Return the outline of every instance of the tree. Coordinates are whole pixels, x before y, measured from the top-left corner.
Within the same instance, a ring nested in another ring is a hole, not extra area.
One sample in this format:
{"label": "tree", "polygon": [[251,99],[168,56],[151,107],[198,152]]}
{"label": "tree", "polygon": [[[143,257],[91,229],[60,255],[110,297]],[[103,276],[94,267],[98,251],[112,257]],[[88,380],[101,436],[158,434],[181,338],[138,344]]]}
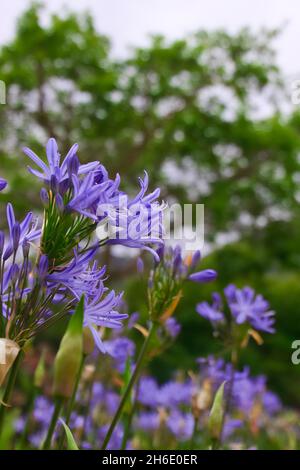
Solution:
{"label": "tree", "polygon": [[[46,27],[41,23],[41,6],[34,4],[19,19],[14,39],[2,47],[0,53],[1,78],[6,82],[8,91],[8,104],[0,109],[1,139],[0,150],[2,171],[9,172],[13,168],[14,180],[11,188],[22,209],[24,204],[23,192],[27,189],[30,202],[35,203],[24,173],[17,167],[21,156],[20,148],[25,143],[41,153],[48,136],[56,136],[64,153],[74,140],[80,142],[80,156],[89,159],[99,158],[108,167],[112,174],[118,171],[126,174],[124,184],[132,186],[145,167],[150,172],[152,184],[163,187],[163,197],[175,198],[181,202],[200,202],[206,205],[207,236],[215,240],[220,232],[235,230],[239,233],[297,210],[297,181],[293,175],[299,171],[298,151],[300,147],[298,115],[283,117],[280,107],[284,92],[280,73],[276,65],[272,42],[278,31],[261,31],[258,35],[246,29],[232,35],[222,31],[209,32],[201,31],[184,39],[169,42],[161,36],[153,37],[148,48],[134,50],[125,61],[112,60],[108,39],[97,32],[90,15],[67,14],[63,16],[52,15]],[[255,117],[255,106],[269,111],[268,117]]]}

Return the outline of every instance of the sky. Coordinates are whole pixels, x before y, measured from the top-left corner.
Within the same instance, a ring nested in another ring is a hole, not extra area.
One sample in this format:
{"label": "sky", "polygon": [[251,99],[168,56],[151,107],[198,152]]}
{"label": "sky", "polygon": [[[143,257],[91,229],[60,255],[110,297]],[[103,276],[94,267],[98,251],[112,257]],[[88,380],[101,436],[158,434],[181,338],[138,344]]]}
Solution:
{"label": "sky", "polygon": [[[171,39],[181,37],[198,29],[213,29],[221,27],[233,32],[244,26],[249,26],[256,30],[263,26],[268,27],[284,26],[284,31],[275,44],[278,51],[278,61],[287,79],[300,78],[299,48],[300,30],[300,0],[151,0],[78,0],[49,0],[44,2],[48,11],[55,12],[70,10],[89,10],[92,14],[99,31],[106,34],[111,38],[113,46],[113,53],[118,57],[126,55],[132,46],[141,46],[147,44],[147,36],[152,33],[161,33]],[[13,37],[16,19],[25,8],[30,5],[31,0],[0,0],[1,9],[0,32],[0,44]]]}

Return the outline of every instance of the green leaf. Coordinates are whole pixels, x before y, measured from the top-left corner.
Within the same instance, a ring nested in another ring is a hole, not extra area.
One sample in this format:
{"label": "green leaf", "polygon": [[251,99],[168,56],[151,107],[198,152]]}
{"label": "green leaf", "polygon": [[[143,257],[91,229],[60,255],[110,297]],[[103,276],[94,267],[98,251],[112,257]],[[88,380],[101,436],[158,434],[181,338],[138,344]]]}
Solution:
{"label": "green leaf", "polygon": [[64,422],[62,418],[60,418],[60,422],[61,422],[64,428],[66,434],[67,442],[67,450],[79,450],[75,440],[71,431],[67,424]]}

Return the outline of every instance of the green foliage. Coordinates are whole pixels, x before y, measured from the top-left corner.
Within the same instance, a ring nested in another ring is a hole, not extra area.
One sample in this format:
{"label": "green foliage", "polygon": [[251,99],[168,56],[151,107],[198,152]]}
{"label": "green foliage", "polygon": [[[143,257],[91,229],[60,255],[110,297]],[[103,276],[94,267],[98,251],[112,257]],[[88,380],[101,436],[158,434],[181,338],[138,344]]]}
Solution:
{"label": "green foliage", "polygon": [[[80,143],[80,157],[88,160],[98,156],[111,171],[125,173],[125,181],[130,187],[145,167],[150,172],[152,183],[162,185],[164,196],[171,196],[182,202],[192,201],[206,203],[207,238],[215,239],[218,233],[228,229],[240,232],[248,228],[243,222],[246,216],[252,228],[260,217],[271,218],[271,210],[295,210],[297,185],[292,173],[299,171],[299,115],[285,116],[281,114],[279,104],[283,99],[284,92],[281,75],[276,65],[272,42],[279,31],[262,31],[256,35],[246,28],[232,35],[220,30],[212,32],[200,31],[186,38],[170,42],[160,36],[153,37],[146,48],[136,48],[126,60],[116,61],[111,57],[109,40],[96,30],[90,15],[67,13],[63,15],[51,15],[46,27],[41,21],[41,6],[34,4],[19,18],[15,38],[0,49],[1,79],[6,82],[8,92],[7,105],[0,108],[1,170],[5,175],[10,173],[11,189],[19,209],[24,208],[23,192],[27,192],[26,203],[35,204],[35,188],[27,183],[27,179],[20,167],[22,145],[29,145],[39,152],[49,136],[56,137],[64,153],[75,140]],[[270,117],[255,119],[254,101],[270,111]]]}
{"label": "green foliage", "polygon": [[[241,361],[250,364],[254,373],[266,373],[274,386],[286,401],[299,405],[298,389],[300,385],[298,369],[290,361],[291,341],[300,337],[299,289],[300,277],[299,230],[300,113],[282,114],[280,105],[285,101],[282,77],[276,65],[273,43],[279,31],[262,31],[254,34],[246,28],[232,35],[224,31],[200,31],[183,39],[168,41],[161,36],[153,37],[147,47],[134,49],[126,59],[117,61],[112,58],[109,39],[97,31],[90,15],[69,13],[51,16],[45,26],[41,19],[42,8],[34,3],[19,19],[14,38],[0,49],[0,79],[7,83],[7,105],[0,107],[0,146],[1,176],[9,178],[10,186],[0,197],[1,203],[13,199],[17,214],[41,206],[37,200],[38,184],[23,171],[24,157],[20,149],[24,145],[32,147],[42,156],[42,149],[48,137],[55,136],[64,154],[75,140],[80,144],[80,159],[92,160],[99,158],[113,174],[118,171],[125,175],[125,184],[130,188],[144,168],[148,169],[153,184],[160,184],[164,198],[181,202],[200,202],[205,204],[206,239],[216,241],[223,232],[237,234],[238,241],[216,250],[207,258],[207,265],[219,271],[218,281],[209,286],[187,285],[183,299],[176,314],[183,327],[180,337],[167,354],[152,364],[156,374],[162,380],[180,363],[186,370],[193,366],[195,358],[217,349],[217,343],[212,340],[210,326],[195,313],[195,303],[210,298],[212,291],[222,289],[230,282],[251,285],[268,298],[277,315],[277,334],[268,338],[260,349],[250,347],[250,353],[244,354]],[[138,310],[146,317],[144,298],[146,292],[136,280],[127,279],[127,297],[131,311]],[[265,117],[255,112],[261,109],[270,112]],[[0,225],[3,224],[3,204],[1,204]],[[55,340],[56,329],[50,333]]]}
{"label": "green foliage", "polygon": [[66,432],[67,446],[67,450],[79,450],[75,440],[71,431],[67,424],[60,418],[60,422],[61,422],[64,428],[65,434]]}

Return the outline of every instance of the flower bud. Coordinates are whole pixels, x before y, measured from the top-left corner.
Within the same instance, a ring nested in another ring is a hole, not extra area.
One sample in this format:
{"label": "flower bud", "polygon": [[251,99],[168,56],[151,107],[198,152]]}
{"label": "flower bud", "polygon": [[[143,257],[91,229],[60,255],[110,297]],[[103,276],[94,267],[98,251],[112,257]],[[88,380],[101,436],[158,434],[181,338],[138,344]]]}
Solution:
{"label": "flower bud", "polygon": [[79,166],[79,162],[78,158],[76,154],[74,154],[68,159],[67,166],[68,174],[70,179],[71,179],[73,174],[77,175],[78,174]]}
{"label": "flower bud", "polygon": [[20,270],[17,264],[16,263],[11,266],[10,277],[10,279],[12,284],[15,284],[18,279],[20,271]]}
{"label": "flower bud", "polygon": [[224,399],[224,390],[225,382],[223,382],[217,391],[214,400],[209,416],[208,423],[208,429],[209,433],[213,440],[220,440],[221,436],[223,423],[225,410]]}
{"label": "flower bud", "polygon": [[201,258],[201,252],[198,250],[196,250],[193,254],[191,261],[191,263],[190,267],[193,269],[197,266]]}
{"label": "flower bud", "polygon": [[24,258],[27,258],[29,254],[30,248],[30,243],[26,240],[25,240],[22,245],[23,255]]}
{"label": "flower bud", "polygon": [[140,275],[141,274],[144,272],[144,263],[142,259],[143,258],[138,257],[137,260],[137,264],[136,262],[137,267],[137,271]]}
{"label": "flower bud", "polygon": [[200,283],[205,283],[213,281],[216,279],[217,275],[216,271],[215,271],[211,269],[207,269],[192,274],[189,276],[189,280]]}
{"label": "flower bud", "polygon": [[49,196],[47,190],[44,188],[42,188],[40,192],[40,196],[42,203],[45,206],[43,207],[47,207],[49,204]]}
{"label": "flower bud", "polygon": [[6,180],[5,180],[1,178],[0,179],[0,191],[2,191],[7,185],[7,184]]}
{"label": "flower bud", "polygon": [[64,210],[64,204],[62,196],[58,193],[57,195],[56,193],[55,200],[56,206],[59,212],[62,213]]}
{"label": "flower bud", "polygon": [[0,341],[0,387],[4,381],[6,376],[13,364],[20,350],[19,345],[15,342],[9,339],[1,338]]}
{"label": "flower bud", "polygon": [[54,395],[66,398],[70,398],[72,394],[76,381],[76,379],[81,363],[83,351],[83,324],[84,302],[84,297],[82,297],[75,311],[70,320],[65,334],[62,339],[58,352],[55,359],[54,368],[54,382],[53,391]]}
{"label": "flower bud", "polygon": [[46,255],[41,255],[39,262],[37,271],[39,279],[42,280],[45,278],[48,272],[49,265],[48,258]]}
{"label": "flower bud", "polygon": [[10,243],[9,245],[6,249],[3,255],[3,261],[5,261],[12,255],[13,251],[13,247]]}
{"label": "flower bud", "polygon": [[12,238],[13,250],[15,251],[17,250],[19,245],[20,237],[21,232],[20,225],[17,221],[13,226],[12,228],[12,232],[11,237]]}
{"label": "flower bud", "polygon": [[34,386],[37,388],[41,388],[44,380],[45,374],[45,356],[44,351],[42,354],[35,370],[34,377]]}

